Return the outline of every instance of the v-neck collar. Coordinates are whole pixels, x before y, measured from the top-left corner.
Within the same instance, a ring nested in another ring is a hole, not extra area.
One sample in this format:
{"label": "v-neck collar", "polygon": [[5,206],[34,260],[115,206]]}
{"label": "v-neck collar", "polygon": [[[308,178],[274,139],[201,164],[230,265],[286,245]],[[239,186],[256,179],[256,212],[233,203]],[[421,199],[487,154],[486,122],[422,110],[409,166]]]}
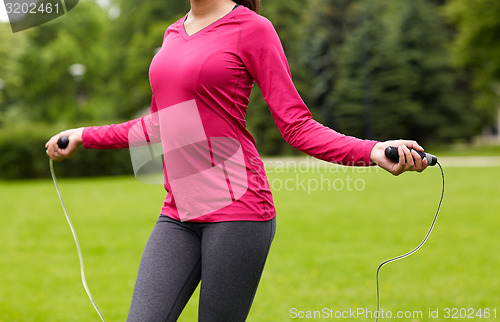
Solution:
{"label": "v-neck collar", "polygon": [[232,10],[220,18],[203,28],[190,35],[187,33],[185,28],[184,23],[187,18],[189,13],[186,14],[182,19],[179,29],[182,36],[185,40],[189,40],[213,28],[219,24],[220,23],[231,17],[235,11],[240,10],[240,8],[245,6],[240,5],[236,5]]}

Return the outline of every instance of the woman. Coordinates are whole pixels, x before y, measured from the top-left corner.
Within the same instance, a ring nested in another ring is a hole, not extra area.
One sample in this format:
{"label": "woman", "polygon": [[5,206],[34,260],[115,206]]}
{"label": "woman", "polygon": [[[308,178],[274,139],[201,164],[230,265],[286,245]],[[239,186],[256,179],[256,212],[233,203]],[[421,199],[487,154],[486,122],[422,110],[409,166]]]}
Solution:
{"label": "woman", "polygon": [[[364,140],[342,135],[314,121],[293,85],[287,62],[279,39],[271,23],[257,14],[260,0],[190,0],[191,11],[166,29],[162,46],[150,65],[150,81],[153,93],[151,115],[121,124],[73,129],[56,134],[46,144],[48,157],[58,161],[71,157],[80,145],[89,148],[128,148],[130,133],[135,126],[140,125],[147,139],[160,137],[165,155],[165,188],[168,193],[159,218],[146,245],[141,261],[127,321],[175,321],[200,281],[199,321],[244,321],[249,312],[275,231],[276,214],[267,178],[253,138],[246,128],[244,119],[250,93],[255,81],[259,85],[273,117],[285,140],[297,149],[323,160],[351,166],[378,165],[396,176],[405,171],[424,171],[428,162],[409,149],[423,150],[416,142],[403,140],[383,142]],[[399,146],[399,163],[393,163],[384,156],[386,146]],[[64,135],[70,138],[69,146],[63,150],[57,148],[57,140]],[[202,177],[198,182],[186,181],[201,173]],[[151,127],[162,128],[155,134],[146,130]],[[227,185],[215,183],[221,176]]]}

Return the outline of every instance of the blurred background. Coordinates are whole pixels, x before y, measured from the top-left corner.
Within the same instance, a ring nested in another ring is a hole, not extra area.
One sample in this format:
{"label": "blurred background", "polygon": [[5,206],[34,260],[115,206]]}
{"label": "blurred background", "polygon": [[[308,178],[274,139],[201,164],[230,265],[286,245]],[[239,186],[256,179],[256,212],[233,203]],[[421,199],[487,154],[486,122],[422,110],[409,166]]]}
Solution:
{"label": "blurred background", "polygon": [[[281,37],[297,89],[317,120],[345,134],[374,139],[405,138],[419,140],[429,152],[438,155],[446,173],[446,191],[443,208],[431,238],[418,254],[383,269],[381,280],[382,309],[427,311],[448,308],[473,308],[475,316],[482,321],[495,320],[500,312],[500,257],[496,256],[500,242],[500,184],[499,98],[500,92],[500,0],[262,0],[262,14],[272,21]],[[115,123],[135,118],[148,111],[151,98],[148,76],[149,63],[162,42],[165,29],[189,10],[189,0],[81,0],[73,10],[49,23],[13,34],[0,1],[0,321],[94,321],[98,319],[82,288],[76,251],[50,176],[44,144],[52,135],[67,128]],[[395,177],[377,168],[327,168],[299,171],[295,168],[269,171],[269,182],[363,182],[363,191],[321,189],[311,192],[272,185],[278,215],[278,230],[248,321],[292,321],[289,310],[375,308],[375,270],[385,260],[414,248],[428,230],[441,190],[439,169],[431,167],[422,174],[410,173]],[[157,218],[166,193],[161,186],[141,184],[134,178],[128,149],[110,151],[86,150],[55,166],[63,196],[81,243],[89,286],[107,321],[125,321],[142,249]],[[257,86],[253,92],[247,116],[248,126],[263,156],[279,156],[300,163],[299,153],[287,145],[277,129]],[[197,296],[192,298],[179,321],[196,321]]]}
{"label": "blurred background", "polygon": [[[500,143],[498,114],[500,89],[500,2],[496,0],[473,1],[463,0],[263,0],[261,13],[273,22],[282,40],[296,86],[317,120],[345,134],[371,139],[408,138],[417,140],[426,145],[445,144]],[[148,65],[161,43],[166,27],[186,13],[189,7],[188,0],[137,1],[129,0],[82,0],[76,9],[53,21],[31,29],[13,34],[6,19],[5,8],[1,6],[4,22],[0,23],[0,167],[0,178],[47,177],[46,160],[43,150],[44,142],[57,131],[72,127],[121,122],[135,117],[150,106],[151,92],[148,81]],[[248,112],[248,126],[255,137],[262,155],[296,154],[281,137],[257,88],[255,89]],[[86,175],[131,173],[130,162],[123,151],[115,153],[92,151],[77,155],[65,175]]]}

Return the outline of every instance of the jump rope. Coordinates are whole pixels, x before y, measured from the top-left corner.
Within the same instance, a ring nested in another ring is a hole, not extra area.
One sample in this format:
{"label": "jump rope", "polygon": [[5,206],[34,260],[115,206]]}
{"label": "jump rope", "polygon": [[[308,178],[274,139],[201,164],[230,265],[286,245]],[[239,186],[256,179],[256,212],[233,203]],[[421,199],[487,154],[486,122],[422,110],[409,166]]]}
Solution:
{"label": "jump rope", "polygon": [[[441,207],[444,196],[445,188],[444,172],[441,166],[437,160],[437,157],[431,154],[415,150],[412,150],[419,154],[422,158],[422,159],[426,158],[430,166],[438,165],[441,173],[442,181],[442,188],[440,200],[438,205],[437,210],[430,227],[426,235],[420,244],[412,250],[406,253],[389,259],[381,263],[378,268],[376,272],[376,286],[377,300],[376,321],[378,321],[380,314],[380,292],[379,277],[380,269],[385,265],[395,261],[403,259],[410,256],[418,251],[426,242],[430,236],[432,232],[438,217]],[[388,147],[385,151],[385,156],[395,163],[399,162],[399,158],[398,149],[395,147]]]}
{"label": "jump rope", "polygon": [[[54,170],[53,164],[53,160],[49,158],[49,163],[51,175],[56,189],[59,197],[60,202],[68,224],[72,233],[75,244],[77,249],[79,260],[80,266],[81,280],[88,297],[90,300],[95,310],[103,322],[105,322],[104,318],[98,308],[93,298],[89,288],[87,284],[85,276],[83,259],[81,251],[76,232],[73,226],[65,206],[60,190],[58,186],[57,179]],[[66,148],[69,142],[68,137],[64,136],[58,140],[57,144],[59,148],[64,149]]]}
{"label": "jump rope", "polygon": [[[377,301],[376,322],[379,318],[380,302],[380,288],[379,281],[380,269],[385,265],[405,258],[417,252],[426,242],[430,236],[437,220],[441,207],[444,196],[444,172],[436,157],[430,154],[414,150],[416,152],[423,158],[421,159],[427,158],[429,166],[433,166],[437,164],[441,172],[442,180],[442,190],[440,199],[437,210],[430,227],[426,235],[420,244],[412,250],[404,254],[388,259],[380,264],[376,272],[376,285]],[[105,321],[94,300],[87,284],[85,276],[83,258],[77,236],[65,206],[57,181],[53,165],[53,160],[49,159],[50,172],[59,197],[60,202],[68,224],[72,233],[75,244],[77,249],[80,265],[81,280],[88,297],[98,315],[103,322]],[[385,151],[385,156],[395,163],[399,163],[399,158],[398,149],[395,147],[388,147]],[[58,140],[57,144],[60,149],[65,149],[69,143],[69,140],[67,136],[63,136]]]}

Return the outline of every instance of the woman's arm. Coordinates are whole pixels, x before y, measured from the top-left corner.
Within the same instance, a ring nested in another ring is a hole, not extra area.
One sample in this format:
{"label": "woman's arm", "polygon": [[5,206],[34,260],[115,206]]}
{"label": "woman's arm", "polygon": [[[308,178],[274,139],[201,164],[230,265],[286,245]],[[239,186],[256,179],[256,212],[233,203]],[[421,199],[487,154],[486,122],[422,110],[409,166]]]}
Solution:
{"label": "woman's arm", "polygon": [[387,146],[404,146],[418,150],[423,150],[416,142],[403,140],[383,142],[364,140],[341,134],[315,121],[310,112],[298,93],[292,81],[290,70],[279,38],[272,24],[265,18],[258,16],[247,28],[243,28],[241,46],[241,57],[250,74],[257,82],[270,109],[272,115],[284,139],[292,146],[314,157],[330,162],[353,166],[366,166],[376,164],[390,172],[396,175],[408,170],[423,171],[427,165],[417,153],[412,154],[407,148],[400,148],[400,163],[393,163],[385,157],[384,151]]}
{"label": "woman's arm", "polygon": [[[56,161],[61,161],[64,159],[70,158],[82,144],[85,148],[102,149],[115,149],[141,145],[151,142],[155,143],[160,141],[157,106],[153,95],[151,106],[151,113],[143,117],[118,124],[88,127],[68,130],[62,132],[55,135],[46,143],[47,153],[49,157]],[[67,148],[61,149],[57,146],[57,142],[61,136],[68,136],[69,140],[69,144]]]}
{"label": "woman's arm", "polygon": [[[88,127],[84,128],[82,135],[82,143],[85,148],[100,149],[114,149],[127,148],[131,145],[135,145],[141,138],[136,138],[137,130],[140,127],[142,133],[142,137],[146,137],[148,141],[159,141],[159,136],[158,111],[154,95],[153,95],[151,103],[151,113],[143,117],[122,123],[100,126]],[[140,122],[140,126],[136,123]]]}
{"label": "woman's arm", "polygon": [[370,157],[371,150],[377,142],[369,140],[363,140],[341,134],[315,121],[310,112],[298,93],[292,81],[290,70],[280,41],[271,23],[266,19],[257,15],[254,20],[242,27],[241,57],[248,71],[258,84],[269,107],[273,118],[284,139],[292,146],[307,154],[325,161],[354,166],[367,166],[372,164]]}

